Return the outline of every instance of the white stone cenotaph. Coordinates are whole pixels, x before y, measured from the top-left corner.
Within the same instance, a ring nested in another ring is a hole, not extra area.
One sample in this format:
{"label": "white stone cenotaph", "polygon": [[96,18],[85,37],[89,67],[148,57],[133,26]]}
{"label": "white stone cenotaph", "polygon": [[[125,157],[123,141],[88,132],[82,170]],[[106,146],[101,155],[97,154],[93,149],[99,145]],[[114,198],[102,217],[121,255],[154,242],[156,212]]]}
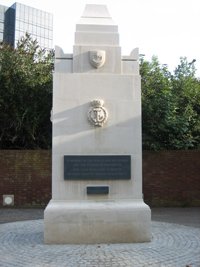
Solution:
{"label": "white stone cenotaph", "polygon": [[64,54],[61,48],[56,47],[55,56],[55,68],[53,90],[53,109],[52,116],[53,132],[52,155],[52,198],[44,212],[44,242],[50,244],[73,244],[137,242],[151,241],[151,210],[143,201],[142,186],[142,156],[141,133],[141,87],[138,60],[138,49],[134,49],[129,56],[121,57],[121,50],[119,43],[118,26],[113,22],[105,5],[86,5],[83,15],[76,26],[75,43],[72,54]]}

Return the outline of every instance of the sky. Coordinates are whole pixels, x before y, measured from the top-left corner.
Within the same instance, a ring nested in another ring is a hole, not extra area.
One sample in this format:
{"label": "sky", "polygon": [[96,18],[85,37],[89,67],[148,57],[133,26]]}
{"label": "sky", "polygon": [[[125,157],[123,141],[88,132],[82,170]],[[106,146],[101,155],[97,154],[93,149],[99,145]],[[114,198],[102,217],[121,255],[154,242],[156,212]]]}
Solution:
{"label": "sky", "polygon": [[[103,4],[107,6],[110,14],[113,19],[118,26],[120,37],[120,45],[122,48],[122,55],[129,55],[133,48],[139,47],[139,53],[145,55],[145,59],[150,60],[153,55],[157,56],[161,64],[167,64],[171,72],[179,63],[180,57],[187,57],[189,62],[196,58],[197,77],[200,77],[200,0],[110,0],[35,0],[19,0],[20,3],[44,10],[53,14],[54,18],[54,45],[61,46],[65,53],[72,53],[74,38],[75,26],[82,14],[86,4]],[[16,0],[0,0],[0,4],[8,6],[13,4]]]}

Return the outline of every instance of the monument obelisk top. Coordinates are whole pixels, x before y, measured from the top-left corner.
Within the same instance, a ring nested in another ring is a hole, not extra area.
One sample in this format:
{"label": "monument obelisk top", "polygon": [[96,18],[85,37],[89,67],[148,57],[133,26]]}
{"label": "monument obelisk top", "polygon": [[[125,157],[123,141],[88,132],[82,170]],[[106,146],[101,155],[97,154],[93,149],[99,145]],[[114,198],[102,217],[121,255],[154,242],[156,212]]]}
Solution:
{"label": "monument obelisk top", "polygon": [[[73,71],[78,73],[83,72],[93,72],[106,73],[104,72],[121,73],[121,49],[119,45],[119,41],[118,26],[114,22],[111,17],[105,5],[86,5],[84,12],[76,26],[75,38],[75,42],[73,52],[74,61],[73,62]],[[105,51],[106,56],[110,60],[106,60],[104,68],[99,68],[94,70],[90,65],[87,60],[87,55],[88,51],[93,51],[95,50],[101,50]]]}
{"label": "monument obelisk top", "polygon": [[[90,4],[92,5],[86,5],[85,9],[81,17],[76,26],[76,31],[82,31],[82,30],[86,31],[90,31],[91,29],[96,32],[109,31],[110,33],[112,32],[116,32],[118,31],[118,27],[111,17],[106,6],[104,5],[94,5]],[[94,26],[91,28],[87,26],[89,26]],[[84,29],[83,27],[84,24]]]}
{"label": "monument obelisk top", "polygon": [[85,7],[84,11],[81,17],[82,18],[90,18],[88,17],[93,18],[111,18],[111,17],[107,8],[105,5],[101,5],[87,4]]}

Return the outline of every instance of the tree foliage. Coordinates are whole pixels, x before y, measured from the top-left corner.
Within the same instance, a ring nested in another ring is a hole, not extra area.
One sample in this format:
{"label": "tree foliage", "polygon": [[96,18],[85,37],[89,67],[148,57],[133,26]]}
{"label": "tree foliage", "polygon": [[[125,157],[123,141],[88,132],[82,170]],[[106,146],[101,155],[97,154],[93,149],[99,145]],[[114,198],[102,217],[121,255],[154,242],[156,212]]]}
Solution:
{"label": "tree foliage", "polygon": [[[51,148],[51,131],[50,112],[52,105],[52,74],[54,53],[45,49],[41,49],[38,45],[37,41],[32,39],[28,34],[19,41],[16,50],[5,44],[0,44],[0,148],[5,149],[26,149],[47,148]],[[143,135],[143,148],[152,150],[169,149],[189,149],[200,148],[200,82],[195,76],[195,61],[188,62],[186,58],[181,58],[179,64],[172,74],[166,65],[161,65],[156,57],[153,57],[151,61],[147,61],[142,58],[140,60],[140,71],[142,82],[142,113]]]}
{"label": "tree foliage", "polygon": [[151,62],[146,61],[141,57],[140,64],[140,71],[142,79],[142,104],[143,140],[143,145],[144,149],[151,149],[155,150],[166,149],[192,149],[200,147],[200,82],[195,76],[195,60],[189,63],[186,58],[181,58],[180,63],[173,73],[169,72],[167,66],[161,65],[156,57],[153,57]]}
{"label": "tree foliage", "polygon": [[49,51],[45,49],[41,49],[36,41],[31,38],[27,33],[26,36],[19,41],[16,49],[2,43],[0,46],[0,146],[3,150],[5,148],[20,149],[49,148],[51,145],[51,131],[50,112],[52,104],[52,78],[53,56],[53,51]]}

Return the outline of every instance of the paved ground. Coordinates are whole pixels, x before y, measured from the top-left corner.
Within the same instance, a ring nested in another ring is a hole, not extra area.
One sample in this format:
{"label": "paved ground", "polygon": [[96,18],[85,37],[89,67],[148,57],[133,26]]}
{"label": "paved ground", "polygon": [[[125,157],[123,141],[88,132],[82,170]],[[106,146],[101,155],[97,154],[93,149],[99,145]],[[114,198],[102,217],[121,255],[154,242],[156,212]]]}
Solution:
{"label": "paved ground", "polygon": [[[152,211],[152,220],[155,221],[166,222],[180,224],[187,226],[198,227],[200,228],[200,207],[195,207],[197,208],[153,208]],[[0,209],[0,223],[13,222],[17,221],[30,220],[43,219],[44,210],[42,209],[10,209],[2,208],[4,209]]]}
{"label": "paved ground", "polygon": [[21,209],[9,208],[11,209],[6,208],[2,208],[1,210],[0,208],[0,223],[4,223],[11,222],[19,221],[30,220],[43,219],[44,209]]}
{"label": "paved ground", "polygon": [[152,211],[152,220],[155,221],[166,222],[170,223],[174,223],[182,225],[196,227],[200,228],[200,207],[195,207],[197,208],[153,208]]}
{"label": "paved ground", "polygon": [[[147,243],[135,244],[107,244],[85,245],[45,245],[43,242],[43,209],[25,209],[21,210],[11,209],[0,209],[0,243],[0,266],[5,267],[98,267],[145,267],[149,266],[154,267],[200,267],[200,208],[184,208],[180,209],[172,208],[152,209],[152,241]],[[14,221],[11,223],[4,223],[9,221]]]}

